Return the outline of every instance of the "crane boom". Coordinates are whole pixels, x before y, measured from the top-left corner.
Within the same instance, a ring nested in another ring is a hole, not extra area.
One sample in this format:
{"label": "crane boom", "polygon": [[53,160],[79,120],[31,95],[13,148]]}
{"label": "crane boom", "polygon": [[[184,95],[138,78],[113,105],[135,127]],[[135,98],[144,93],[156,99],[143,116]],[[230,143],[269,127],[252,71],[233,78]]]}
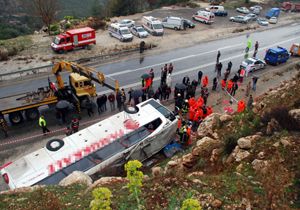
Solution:
{"label": "crane boom", "polygon": [[104,86],[115,91],[119,90],[119,84],[117,80],[114,80],[114,85],[109,85],[111,84],[106,83],[106,79],[104,74],[93,69],[89,67],[84,67],[74,62],[60,61],[54,65],[52,69],[52,73],[55,74],[59,88],[62,89],[64,88],[64,83],[62,78],[60,74],[61,71],[65,70],[69,72],[76,73],[87,78]]}

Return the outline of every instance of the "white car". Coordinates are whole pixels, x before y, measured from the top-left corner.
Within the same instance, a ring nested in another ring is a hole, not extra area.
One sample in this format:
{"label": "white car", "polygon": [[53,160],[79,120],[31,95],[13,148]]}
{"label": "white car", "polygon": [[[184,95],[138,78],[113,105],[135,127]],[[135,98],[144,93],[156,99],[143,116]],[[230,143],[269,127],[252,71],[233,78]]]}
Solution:
{"label": "white car", "polygon": [[147,31],[145,31],[145,29],[141,26],[135,26],[130,29],[132,34],[140,38],[145,38],[149,35]]}
{"label": "white car", "polygon": [[278,20],[277,17],[272,17],[269,19],[269,23],[272,24],[276,24]]}
{"label": "white car", "polygon": [[242,62],[242,65],[241,63],[240,67],[245,69],[246,71],[246,75],[250,72],[252,72],[260,69],[264,69],[266,65],[266,64],[263,60],[254,58],[249,58]]}
{"label": "white car", "polygon": [[119,23],[121,27],[128,27],[129,28],[134,26],[135,25],[135,21],[128,19],[124,19],[119,22]]}
{"label": "white car", "polygon": [[260,10],[264,9],[262,7],[258,5],[253,5],[255,6],[250,7],[251,12],[252,11],[256,9]]}
{"label": "white car", "polygon": [[245,7],[238,7],[240,8],[236,8],[236,11],[244,14],[248,14],[250,11]]}

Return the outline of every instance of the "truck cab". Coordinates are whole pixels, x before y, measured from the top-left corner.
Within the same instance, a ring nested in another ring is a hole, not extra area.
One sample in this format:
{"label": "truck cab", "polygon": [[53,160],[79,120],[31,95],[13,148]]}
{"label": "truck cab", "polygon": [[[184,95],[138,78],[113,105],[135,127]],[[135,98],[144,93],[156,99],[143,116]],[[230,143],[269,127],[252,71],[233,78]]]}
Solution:
{"label": "truck cab", "polygon": [[52,49],[55,51],[59,52],[68,51],[74,48],[72,46],[71,37],[67,34],[61,34],[59,35],[54,38],[52,43],[51,44]]}
{"label": "truck cab", "polygon": [[295,43],[291,46],[290,51],[291,55],[294,56],[300,56],[300,43]]}
{"label": "truck cab", "polygon": [[286,62],[289,58],[289,54],[287,50],[287,49],[278,46],[278,47],[271,48],[267,50],[266,54],[264,59],[267,64],[276,65]]}
{"label": "truck cab", "polygon": [[81,97],[89,96],[93,97],[97,95],[96,92],[96,87],[89,78],[88,78],[77,73],[71,73],[70,76],[69,81],[71,86],[75,91],[78,98],[83,98]]}

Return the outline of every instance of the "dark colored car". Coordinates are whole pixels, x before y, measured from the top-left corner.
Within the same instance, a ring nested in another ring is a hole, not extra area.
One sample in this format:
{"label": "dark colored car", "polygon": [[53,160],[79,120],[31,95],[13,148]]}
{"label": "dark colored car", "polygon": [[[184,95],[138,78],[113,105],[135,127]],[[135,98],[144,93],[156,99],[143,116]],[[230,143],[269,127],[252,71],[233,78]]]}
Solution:
{"label": "dark colored car", "polygon": [[185,24],[186,27],[190,28],[194,28],[195,26],[195,25],[192,21],[187,19],[183,19],[184,22],[182,23]]}
{"label": "dark colored car", "polygon": [[225,11],[218,11],[214,12],[214,15],[217,16],[227,16],[228,14],[228,12],[224,10]]}

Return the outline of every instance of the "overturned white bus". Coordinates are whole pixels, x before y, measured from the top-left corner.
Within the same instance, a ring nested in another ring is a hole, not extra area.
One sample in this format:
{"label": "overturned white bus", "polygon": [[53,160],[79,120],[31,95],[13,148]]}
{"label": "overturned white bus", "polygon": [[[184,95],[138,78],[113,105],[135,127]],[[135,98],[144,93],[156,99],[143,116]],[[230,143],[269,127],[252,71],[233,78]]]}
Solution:
{"label": "overturned white bus", "polygon": [[46,146],[13,162],[2,167],[1,173],[5,181],[11,189],[39,184],[43,185],[56,184],[74,171],[82,171],[88,175],[101,176],[111,173],[125,164],[128,160],[133,159],[143,161],[157,153],[168,144],[174,138],[177,127],[177,119],[173,113],[154,99],[150,99],[137,105],[136,111],[130,113],[123,111],[95,124],[88,127],[74,134],[61,139],[53,139],[47,142]]}

